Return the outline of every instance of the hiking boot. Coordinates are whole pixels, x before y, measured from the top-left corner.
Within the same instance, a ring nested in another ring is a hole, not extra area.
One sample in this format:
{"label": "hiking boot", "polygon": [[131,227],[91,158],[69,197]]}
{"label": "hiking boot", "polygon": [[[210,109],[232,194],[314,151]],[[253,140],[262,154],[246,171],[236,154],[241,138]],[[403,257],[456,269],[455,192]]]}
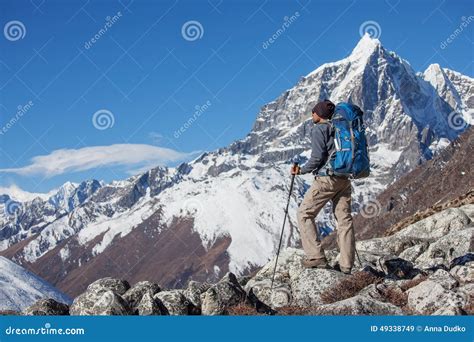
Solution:
{"label": "hiking boot", "polygon": [[351,269],[342,268],[342,270],[339,264],[336,264],[333,269],[347,275],[350,275],[351,273]]}
{"label": "hiking boot", "polygon": [[301,263],[303,267],[308,268],[314,268],[327,269],[330,267],[329,266],[326,259],[305,259],[307,258],[303,259]]}

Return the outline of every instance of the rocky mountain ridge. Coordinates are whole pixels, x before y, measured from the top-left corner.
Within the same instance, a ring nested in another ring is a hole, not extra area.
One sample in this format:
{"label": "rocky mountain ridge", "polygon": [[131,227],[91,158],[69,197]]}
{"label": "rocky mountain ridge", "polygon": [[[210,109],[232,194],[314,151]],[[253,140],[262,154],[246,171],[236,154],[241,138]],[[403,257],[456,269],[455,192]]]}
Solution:
{"label": "rocky mountain ridge", "polygon": [[450,208],[415,223],[388,237],[370,239],[356,243],[362,264],[358,264],[352,275],[345,275],[337,270],[338,250],[327,251],[327,256],[334,269],[306,269],[301,266],[302,251],[291,247],[283,251],[278,261],[273,291],[270,286],[274,260],[268,263],[253,276],[241,277],[228,273],[216,283],[201,283],[191,280],[184,289],[165,289],[152,281],[141,281],[132,286],[125,280],[104,277],[94,282],[68,306],[49,299],[43,299],[24,310],[22,314],[33,315],[68,314],[73,315],[199,315],[252,314],[306,314],[329,315],[394,315],[413,314],[446,315],[474,314],[474,203],[457,208]]}

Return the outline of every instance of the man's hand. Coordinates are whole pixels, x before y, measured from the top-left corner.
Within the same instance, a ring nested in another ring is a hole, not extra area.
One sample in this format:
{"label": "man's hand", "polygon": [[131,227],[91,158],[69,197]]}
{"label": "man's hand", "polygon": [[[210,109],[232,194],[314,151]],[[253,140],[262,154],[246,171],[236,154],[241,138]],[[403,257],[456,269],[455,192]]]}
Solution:
{"label": "man's hand", "polygon": [[293,165],[291,168],[291,174],[294,175],[299,175],[301,171],[300,167],[297,165]]}

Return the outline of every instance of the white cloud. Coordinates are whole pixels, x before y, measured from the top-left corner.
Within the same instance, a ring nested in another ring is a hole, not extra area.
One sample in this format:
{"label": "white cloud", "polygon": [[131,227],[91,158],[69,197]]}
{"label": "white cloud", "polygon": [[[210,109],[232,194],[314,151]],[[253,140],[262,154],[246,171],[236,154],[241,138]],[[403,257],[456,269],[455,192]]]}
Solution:
{"label": "white cloud", "polygon": [[56,150],[47,155],[41,155],[32,158],[30,164],[25,167],[0,169],[0,172],[5,172],[28,176],[33,175],[41,175],[50,177],[66,173],[88,170],[104,166],[128,166],[135,169],[140,169],[145,166],[151,166],[161,165],[172,162],[178,162],[190,158],[200,152],[183,153],[171,149],[155,146],[143,144],[116,144],[107,146],[94,146],[77,149],[62,149]]}
{"label": "white cloud", "polygon": [[53,190],[48,193],[32,193],[24,190],[19,187],[15,184],[12,184],[6,187],[1,187],[0,185],[0,194],[6,194],[8,195],[15,200],[22,202],[30,201],[36,198],[37,197],[39,197],[45,200],[51,196],[53,195],[56,190]]}

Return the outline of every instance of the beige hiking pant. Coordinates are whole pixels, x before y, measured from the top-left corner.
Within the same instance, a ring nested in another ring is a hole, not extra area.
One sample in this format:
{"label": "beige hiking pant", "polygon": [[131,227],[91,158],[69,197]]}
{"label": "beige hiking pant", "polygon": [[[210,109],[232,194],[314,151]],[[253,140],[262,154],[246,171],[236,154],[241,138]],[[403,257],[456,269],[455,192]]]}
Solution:
{"label": "beige hiking pant", "polygon": [[325,259],[325,255],[317,232],[317,228],[314,221],[320,211],[328,201],[332,201],[333,205],[333,210],[337,223],[337,240],[340,251],[340,258],[339,262],[341,270],[350,270],[354,264],[355,246],[355,239],[351,211],[351,184],[349,179],[341,177],[329,176],[321,176],[316,178],[310,188],[306,193],[302,202],[299,207],[297,216],[303,248],[308,259]]}

